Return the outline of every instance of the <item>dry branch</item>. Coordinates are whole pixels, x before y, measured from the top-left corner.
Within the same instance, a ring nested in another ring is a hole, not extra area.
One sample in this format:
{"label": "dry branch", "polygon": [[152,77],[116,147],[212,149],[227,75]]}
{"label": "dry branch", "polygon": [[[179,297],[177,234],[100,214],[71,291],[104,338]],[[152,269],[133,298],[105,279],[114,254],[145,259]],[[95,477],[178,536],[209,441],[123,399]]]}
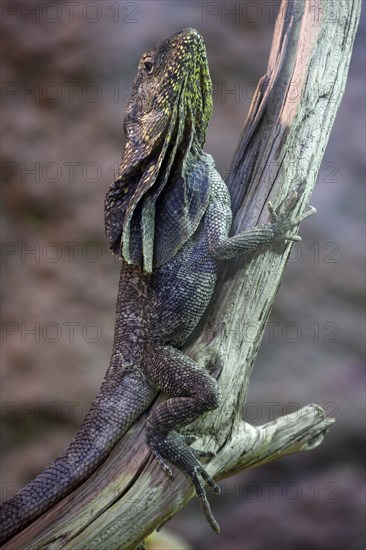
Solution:
{"label": "dry branch", "polygon": [[[276,26],[267,72],[261,79],[234,158],[229,185],[232,194],[235,218],[234,233],[268,220],[266,204],[270,198],[275,205],[280,204],[294,187],[299,189],[298,211],[306,209],[336,113],[343,93],[361,6],[360,0],[340,1],[334,4],[326,1],[308,2],[294,2],[289,0],[282,3]],[[216,451],[216,455],[207,465],[208,472],[218,480],[238,472],[298,451],[308,450],[319,444],[332,421],[318,405],[309,405],[297,412],[257,428],[245,423],[241,417],[253,364],[291,246],[283,245],[254,256],[248,266],[238,261],[220,279],[210,310],[184,350],[200,363],[210,368],[218,379],[223,393],[223,406],[195,423],[194,431],[203,435],[197,446]],[[118,444],[108,459],[88,481],[5,545],[5,548],[92,549],[135,548],[140,541],[179,510],[193,495],[192,485],[183,473],[176,472],[173,482],[164,475],[146,446],[144,435],[145,413]],[[252,338],[239,341],[236,326],[250,323]]]}

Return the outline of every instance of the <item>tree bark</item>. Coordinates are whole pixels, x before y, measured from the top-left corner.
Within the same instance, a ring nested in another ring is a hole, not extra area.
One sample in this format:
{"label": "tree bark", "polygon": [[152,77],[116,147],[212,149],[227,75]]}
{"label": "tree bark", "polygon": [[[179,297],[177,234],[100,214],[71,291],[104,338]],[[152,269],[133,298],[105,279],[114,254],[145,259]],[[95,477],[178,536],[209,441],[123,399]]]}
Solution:
{"label": "tree bark", "polygon": [[[299,2],[283,0],[277,20],[267,72],[260,81],[234,157],[228,185],[232,195],[234,215],[233,234],[268,220],[267,200],[279,206],[295,188],[299,197],[296,207],[296,214],[307,207],[333,123],[344,89],[361,6],[360,0]],[[252,367],[290,251],[290,244],[284,244],[253,255],[249,263],[242,260],[231,263],[220,279],[210,308],[184,350],[200,364],[206,366],[219,381],[223,396],[223,405],[190,426],[187,430],[203,436],[194,446],[215,451],[217,455],[207,463],[207,470],[216,480],[295,452],[311,449],[319,444],[333,420],[325,417],[325,412],[316,404],[309,405],[296,412],[256,428],[242,420],[242,410],[245,403]],[[146,412],[121,440],[103,465],[79,488],[7,543],[3,548],[132,549],[149,534],[175,514],[194,494],[190,479],[175,469],[174,479],[170,480],[161,470],[149,451],[144,436]]]}

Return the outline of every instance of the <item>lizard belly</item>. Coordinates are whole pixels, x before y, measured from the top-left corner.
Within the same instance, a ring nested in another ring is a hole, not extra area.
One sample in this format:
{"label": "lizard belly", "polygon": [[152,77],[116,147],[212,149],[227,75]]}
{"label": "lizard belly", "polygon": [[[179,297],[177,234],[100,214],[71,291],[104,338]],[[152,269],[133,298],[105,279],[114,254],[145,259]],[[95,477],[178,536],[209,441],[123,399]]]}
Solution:
{"label": "lizard belly", "polygon": [[151,295],[147,303],[146,315],[149,327],[149,334],[160,341],[178,346],[182,345],[195,327],[206,309],[214,290],[217,278],[217,263],[208,252],[208,242],[202,229],[195,239],[188,241],[177,255],[168,262],[157,269],[152,278]]}

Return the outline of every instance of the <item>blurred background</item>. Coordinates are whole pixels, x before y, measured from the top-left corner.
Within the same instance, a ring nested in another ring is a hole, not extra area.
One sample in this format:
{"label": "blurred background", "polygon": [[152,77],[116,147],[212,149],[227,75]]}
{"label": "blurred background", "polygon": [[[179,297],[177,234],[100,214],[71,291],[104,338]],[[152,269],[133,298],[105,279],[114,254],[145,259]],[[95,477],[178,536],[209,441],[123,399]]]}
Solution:
{"label": "blurred background", "polygon": [[[103,198],[119,164],[123,141],[122,120],[140,54],[183,27],[194,26],[204,35],[214,88],[214,112],[208,131],[206,150],[214,156],[219,171],[225,179],[256,83],[266,68],[278,2],[180,2],[170,1],[120,2],[107,0],[94,2],[2,2],[2,306],[2,434],[1,485],[3,501],[44,468],[72,439],[99,387],[111,353],[119,264],[109,253],[104,235]],[[364,547],[365,492],[364,487],[364,313],[363,289],[364,243],[365,18],[363,13],[353,52],[346,91],[335,122],[311,202],[319,213],[301,226],[302,243],[295,245],[256,361],[244,417],[256,425],[316,401],[338,420],[318,449],[251,470],[221,483],[222,495],[209,497],[223,533],[218,537],[210,531],[194,499],[163,528],[161,535],[182,537],[155,547],[232,550],[313,549],[360,549]]]}

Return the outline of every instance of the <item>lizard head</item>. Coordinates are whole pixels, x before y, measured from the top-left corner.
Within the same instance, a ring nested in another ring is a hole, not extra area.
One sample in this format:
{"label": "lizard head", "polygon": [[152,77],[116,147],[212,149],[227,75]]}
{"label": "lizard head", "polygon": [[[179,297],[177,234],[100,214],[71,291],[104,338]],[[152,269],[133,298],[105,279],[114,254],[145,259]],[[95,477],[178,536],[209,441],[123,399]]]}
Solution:
{"label": "lizard head", "polygon": [[[152,271],[154,264],[155,214],[159,197],[167,187],[171,188],[185,180],[201,156],[208,123],[212,112],[212,85],[209,73],[205,46],[202,36],[194,29],[189,28],[173,35],[142,55],[126,112],[124,127],[126,141],[118,176],[107,193],[105,207],[106,234],[113,251],[118,252],[129,262],[140,265],[148,272]],[[166,257],[175,255],[175,249],[167,252]]]}
{"label": "lizard head", "polygon": [[133,87],[129,104],[127,108],[124,126],[127,140],[131,139],[135,145],[143,146],[145,151],[152,151],[159,140],[168,130],[168,125],[172,127],[177,123],[177,119],[189,118],[194,137],[201,149],[204,143],[207,126],[212,110],[212,86],[207,61],[206,50],[202,36],[194,29],[185,29],[160,43],[154,48],[143,54],[139,62],[138,71]]}

